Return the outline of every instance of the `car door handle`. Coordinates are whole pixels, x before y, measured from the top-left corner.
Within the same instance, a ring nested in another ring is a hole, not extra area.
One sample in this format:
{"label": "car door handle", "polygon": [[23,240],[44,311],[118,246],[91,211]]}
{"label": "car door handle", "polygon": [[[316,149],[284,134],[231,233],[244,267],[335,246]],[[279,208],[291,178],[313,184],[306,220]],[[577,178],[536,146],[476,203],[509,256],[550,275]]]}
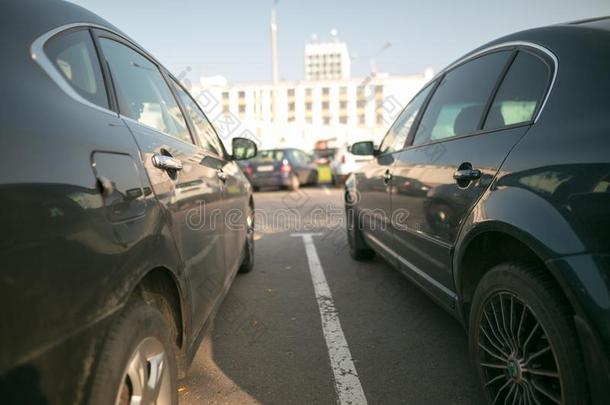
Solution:
{"label": "car door handle", "polygon": [[386,171],[383,177],[384,184],[387,185],[389,184],[393,177],[389,170],[387,171]]}
{"label": "car door handle", "polygon": [[453,175],[453,178],[458,181],[470,181],[478,179],[481,177],[481,171],[477,169],[464,169],[460,170],[456,170]]}
{"label": "car door handle", "polygon": [[165,170],[173,170],[177,171],[182,170],[183,166],[180,160],[170,156],[155,153],[152,157],[152,162],[155,167]]}
{"label": "car door handle", "polygon": [[227,178],[227,175],[221,170],[217,170],[217,176],[222,182],[226,182]]}

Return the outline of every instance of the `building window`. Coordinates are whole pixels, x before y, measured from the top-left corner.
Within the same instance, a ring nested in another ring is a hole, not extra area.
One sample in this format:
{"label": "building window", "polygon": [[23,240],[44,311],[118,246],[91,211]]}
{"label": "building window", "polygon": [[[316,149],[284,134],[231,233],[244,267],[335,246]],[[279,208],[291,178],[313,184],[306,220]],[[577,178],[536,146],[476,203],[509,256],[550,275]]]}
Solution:
{"label": "building window", "polygon": [[362,99],[358,99],[360,100],[357,100],[357,107],[358,109],[362,109],[365,108],[366,104],[366,100]]}
{"label": "building window", "polygon": [[323,124],[326,125],[330,125],[330,117],[323,117]]}
{"label": "building window", "polygon": [[331,90],[327,87],[323,87],[325,88],[322,88],[322,95],[324,96],[328,96],[330,91]]}
{"label": "building window", "polygon": [[340,109],[342,110],[346,110],[347,108],[348,102],[346,101],[340,101]]}
{"label": "building window", "polygon": [[375,96],[378,100],[379,99],[383,98],[383,86],[381,85],[377,85],[375,88]]}
{"label": "building window", "polygon": [[246,107],[245,104],[240,104],[238,107],[238,111],[240,115],[244,115],[246,111]]}
{"label": "building window", "polygon": [[347,124],[348,120],[348,116],[343,114],[341,116],[340,114],[339,120],[341,124]]}
{"label": "building window", "polygon": [[358,117],[359,125],[365,125],[365,115],[363,114],[359,114]]}
{"label": "building window", "polygon": [[306,88],[305,91],[305,96],[309,98],[312,97],[312,89],[310,88]]}
{"label": "building window", "polygon": [[340,88],[340,98],[347,98],[347,87],[343,86],[341,87]]}
{"label": "building window", "polygon": [[295,102],[289,102],[288,105],[288,109],[290,112],[294,112],[295,110]]}
{"label": "building window", "polygon": [[312,110],[312,104],[311,102],[307,102],[306,101],[305,106],[306,111],[311,112]]}
{"label": "building window", "polygon": [[327,112],[329,109],[329,103],[328,101],[324,101],[323,103],[322,101],[322,107],[323,111]]}
{"label": "building window", "polygon": [[245,98],[245,91],[239,91],[238,93],[238,97],[240,101],[244,100]]}
{"label": "building window", "polygon": [[295,89],[292,88],[287,90],[287,95],[289,98],[293,98],[295,95]]}

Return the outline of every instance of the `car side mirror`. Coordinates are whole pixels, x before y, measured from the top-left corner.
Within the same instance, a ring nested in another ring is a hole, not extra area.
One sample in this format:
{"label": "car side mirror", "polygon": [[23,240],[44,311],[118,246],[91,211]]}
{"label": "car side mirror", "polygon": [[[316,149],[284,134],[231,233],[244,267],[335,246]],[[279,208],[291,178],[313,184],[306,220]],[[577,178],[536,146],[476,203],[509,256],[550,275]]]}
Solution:
{"label": "car side mirror", "polygon": [[232,152],[233,150],[232,158],[237,161],[246,160],[250,159],[256,156],[257,152],[257,145],[251,139],[237,137],[232,139]]}
{"label": "car side mirror", "polygon": [[362,142],[358,142],[353,144],[349,149],[350,153],[354,155],[363,156],[371,156],[375,155],[375,149],[373,141],[364,141]]}

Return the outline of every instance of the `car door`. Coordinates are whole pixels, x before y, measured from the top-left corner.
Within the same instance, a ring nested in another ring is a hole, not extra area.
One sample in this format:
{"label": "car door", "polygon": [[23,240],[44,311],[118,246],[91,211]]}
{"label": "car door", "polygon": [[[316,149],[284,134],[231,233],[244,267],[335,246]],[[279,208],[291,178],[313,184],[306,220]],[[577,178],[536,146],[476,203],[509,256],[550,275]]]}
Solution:
{"label": "car door", "polygon": [[194,143],[187,120],[160,67],[138,49],[112,34],[98,31],[100,47],[111,74],[121,116],[132,132],[141,151],[141,157],[153,190],[167,216],[176,246],[181,257],[184,274],[188,282],[190,309],[193,321],[192,334],[196,335],[219,297],[224,280],[225,264],[222,231],[218,231],[222,216],[222,186],[218,178],[217,169],[206,160],[207,151]]}
{"label": "car door", "polygon": [[222,214],[216,226],[216,231],[223,241],[225,256],[225,270],[222,276],[222,283],[223,289],[228,288],[234,274],[241,263],[241,254],[245,245],[247,232],[247,219],[249,203],[250,189],[249,183],[243,174],[237,163],[229,158],[213,126],[201,108],[193,98],[174,78],[170,78],[170,82],[183,106],[199,145],[205,152],[202,162],[204,166],[214,168],[221,183],[222,193],[222,205],[220,209]]}
{"label": "car door", "polygon": [[544,60],[529,52],[510,49],[497,51],[473,59],[449,71],[442,77],[421,118],[418,128],[411,135],[406,149],[397,155],[393,173],[394,191],[392,198],[393,208],[408,211],[403,222],[393,224],[401,268],[429,287],[444,302],[451,305],[455,296],[452,274],[452,251],[461,225],[474,204],[488,187],[511,149],[527,131],[533,120],[547,86],[550,72]]}
{"label": "car door", "polygon": [[433,82],[421,90],[401,113],[389,130],[376,153],[375,157],[364,164],[360,171],[354,173],[358,194],[355,198],[359,225],[372,243],[377,247],[379,252],[392,262],[396,261],[393,231],[391,224],[392,218],[391,193],[394,187],[392,179],[392,170],[398,154],[404,147],[410,129],[414,121],[425,102],[434,84]]}

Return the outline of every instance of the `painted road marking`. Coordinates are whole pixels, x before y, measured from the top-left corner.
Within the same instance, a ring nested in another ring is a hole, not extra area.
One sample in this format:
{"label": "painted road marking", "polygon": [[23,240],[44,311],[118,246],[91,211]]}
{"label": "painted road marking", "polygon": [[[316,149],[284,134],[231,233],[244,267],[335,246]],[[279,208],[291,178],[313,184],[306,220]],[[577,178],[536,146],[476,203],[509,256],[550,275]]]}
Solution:
{"label": "painted road marking", "polygon": [[327,347],[335,384],[335,389],[338,396],[338,405],[366,405],[367,401],[363,390],[344,334],[342,330],[338,314],[322,267],[313,240],[313,236],[320,236],[320,233],[303,233],[299,234],[292,234],[293,237],[301,237],[304,243],[310,272],[320,313],[323,332]]}
{"label": "painted road marking", "polygon": [[329,196],[331,195],[331,193],[329,189],[325,184],[323,187],[322,187],[326,195]]}

